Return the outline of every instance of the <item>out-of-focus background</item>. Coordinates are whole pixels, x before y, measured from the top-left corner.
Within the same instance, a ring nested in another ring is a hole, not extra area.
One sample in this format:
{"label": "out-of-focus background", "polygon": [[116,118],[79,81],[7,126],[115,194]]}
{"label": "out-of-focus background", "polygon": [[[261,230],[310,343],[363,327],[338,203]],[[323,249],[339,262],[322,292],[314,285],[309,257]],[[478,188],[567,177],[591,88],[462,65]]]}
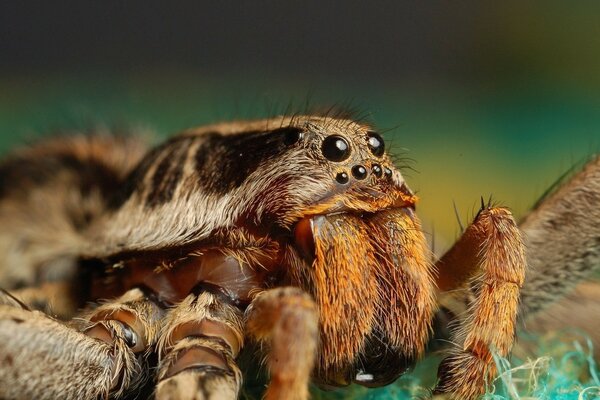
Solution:
{"label": "out-of-focus background", "polygon": [[259,117],[303,109],[307,101],[314,109],[337,105],[358,109],[383,130],[390,146],[405,160],[407,179],[422,198],[420,211],[428,231],[436,231],[438,252],[455,239],[458,227],[453,208],[454,201],[463,221],[477,209],[481,196],[492,197],[522,216],[549,185],[569,167],[600,149],[600,2],[590,1],[569,2],[549,0],[542,2],[355,1],[333,2],[288,1],[218,2],[180,1],[63,1],[25,0],[0,2],[0,152],[4,152],[21,142],[52,131],[97,126],[141,126],[165,135],[190,126],[224,119]]}

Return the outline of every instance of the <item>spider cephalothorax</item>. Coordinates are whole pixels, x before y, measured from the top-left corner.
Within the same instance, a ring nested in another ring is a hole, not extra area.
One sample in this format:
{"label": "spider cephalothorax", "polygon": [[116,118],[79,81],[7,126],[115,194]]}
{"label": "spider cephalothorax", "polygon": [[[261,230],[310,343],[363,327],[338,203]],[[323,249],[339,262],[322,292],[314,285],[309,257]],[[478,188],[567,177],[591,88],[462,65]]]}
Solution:
{"label": "spider cephalothorax", "polygon": [[[350,120],[315,116],[298,116],[214,125],[183,132],[142,156],[141,147],[121,138],[121,147],[110,148],[110,139],[76,137],[41,145],[4,162],[0,219],[12,229],[0,238],[6,249],[23,242],[0,267],[4,281],[39,287],[4,294],[0,307],[0,356],[10,361],[11,367],[0,366],[0,398],[118,398],[154,392],[155,398],[236,398],[244,375],[236,363],[244,349],[256,349],[267,358],[271,380],[266,397],[306,399],[309,376],[323,386],[340,386],[355,382],[368,386],[388,385],[422,355],[430,335],[439,291],[469,288],[470,314],[462,319],[453,339],[458,345],[442,363],[437,390],[461,398],[475,398],[495,372],[492,352],[507,355],[512,345],[520,290],[524,279],[525,259],[520,232],[507,209],[484,206],[457,244],[434,265],[415,211],[416,198],[386,153],[383,138],[370,127]],[[49,305],[64,318],[70,318],[78,307],[105,299],[98,305],[85,307],[71,328],[27,308],[25,302],[43,309]],[[40,198],[52,214],[48,225],[39,209],[25,218],[18,213],[41,205]],[[9,260],[28,261],[18,267]]]}

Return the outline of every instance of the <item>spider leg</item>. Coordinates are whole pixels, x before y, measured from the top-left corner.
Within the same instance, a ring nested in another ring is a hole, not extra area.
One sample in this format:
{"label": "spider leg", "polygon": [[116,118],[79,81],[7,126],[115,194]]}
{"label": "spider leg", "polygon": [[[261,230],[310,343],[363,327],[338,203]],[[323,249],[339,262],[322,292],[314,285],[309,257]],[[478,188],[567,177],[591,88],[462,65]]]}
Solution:
{"label": "spider leg", "polygon": [[43,283],[38,286],[28,287],[11,291],[11,295],[31,308],[59,318],[65,320],[74,316],[80,304],[79,297],[72,282],[66,281],[58,281],[56,282],[47,282]]}
{"label": "spider leg", "polygon": [[22,301],[11,293],[4,289],[0,289],[0,306],[9,306],[18,308],[26,310],[30,310],[29,306]]}
{"label": "spider leg", "polygon": [[269,350],[267,362],[270,375],[270,382],[264,397],[267,400],[283,399],[290,400],[304,400],[309,398],[308,387],[310,376],[314,366],[315,356],[317,351],[318,329],[318,317],[315,303],[309,295],[298,288],[288,287],[282,287],[264,291],[254,299],[247,312],[247,331],[256,340],[265,344]]}
{"label": "spider leg", "polygon": [[525,327],[529,332],[534,332],[542,335],[548,332],[559,332],[564,333],[566,329],[577,333],[579,342],[586,347],[586,338],[581,335],[583,333],[592,340],[594,354],[597,360],[600,358],[600,317],[600,283],[596,281],[590,282],[583,282],[579,284],[563,298],[557,301],[550,299],[548,301],[553,303],[545,307],[543,311],[533,316],[526,316]]}
{"label": "spider leg", "polygon": [[453,342],[458,345],[442,362],[439,369],[439,381],[435,391],[439,393],[450,393],[453,398],[462,399],[475,399],[485,391],[486,385],[493,379],[496,369],[492,353],[506,357],[511,349],[514,339],[520,289],[523,283],[525,271],[525,254],[520,232],[510,212],[504,208],[488,208],[484,207],[459,240],[437,263],[439,288],[446,291],[467,287],[472,290],[469,311],[452,338]]}
{"label": "spider leg", "polygon": [[569,180],[540,202],[523,221],[520,227],[524,235],[527,248],[527,260],[530,269],[522,291],[522,314],[526,321],[528,329],[543,331],[550,328],[564,328],[567,320],[569,326],[579,326],[588,332],[594,339],[596,351],[600,356],[600,336],[598,328],[598,311],[600,307],[599,284],[587,282],[600,269],[600,157],[596,157]]}
{"label": "spider leg", "polygon": [[169,312],[164,321],[157,346],[159,357],[158,382],[155,399],[160,400],[181,400],[236,399],[240,390],[242,379],[241,372],[234,360],[243,346],[243,324],[242,313],[226,296],[219,292],[204,291],[198,295],[191,294]]}
{"label": "spider leg", "polygon": [[7,366],[0,369],[0,398],[5,399],[92,399],[113,397],[118,398],[141,383],[143,366],[139,356],[150,345],[162,314],[158,307],[146,299],[141,291],[134,288],[113,302],[103,305],[92,311],[78,325],[76,330],[38,311],[31,311],[10,296],[0,294],[4,298],[0,303],[0,358]]}

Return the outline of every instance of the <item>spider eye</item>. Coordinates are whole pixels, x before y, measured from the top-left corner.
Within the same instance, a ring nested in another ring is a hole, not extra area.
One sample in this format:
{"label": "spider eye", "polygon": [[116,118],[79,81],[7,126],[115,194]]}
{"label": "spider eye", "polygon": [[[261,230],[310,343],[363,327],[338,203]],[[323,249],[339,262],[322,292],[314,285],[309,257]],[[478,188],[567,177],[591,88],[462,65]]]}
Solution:
{"label": "spider eye", "polygon": [[345,172],[341,172],[336,175],[336,181],[341,184],[345,184],[348,183],[349,179],[349,177],[347,173]]}
{"label": "spider eye", "polygon": [[328,136],[323,142],[321,149],[323,154],[328,160],[336,162],[340,162],[346,160],[350,155],[350,146],[347,140],[341,136],[337,135]]}
{"label": "spider eye", "polygon": [[385,146],[383,138],[378,134],[374,132],[368,132],[367,136],[368,138],[368,146],[371,151],[375,156],[380,157],[384,154]]}
{"label": "spider eye", "polygon": [[365,179],[367,175],[367,171],[365,167],[361,165],[357,165],[352,168],[352,173],[355,178],[360,180]]}
{"label": "spider eye", "polygon": [[374,175],[379,178],[383,175],[383,171],[380,165],[378,164],[373,164],[372,166],[372,170]]}
{"label": "spider eye", "polygon": [[295,144],[301,140],[303,135],[303,131],[299,129],[295,128],[288,128],[285,132],[284,134],[283,141],[285,145],[290,146]]}

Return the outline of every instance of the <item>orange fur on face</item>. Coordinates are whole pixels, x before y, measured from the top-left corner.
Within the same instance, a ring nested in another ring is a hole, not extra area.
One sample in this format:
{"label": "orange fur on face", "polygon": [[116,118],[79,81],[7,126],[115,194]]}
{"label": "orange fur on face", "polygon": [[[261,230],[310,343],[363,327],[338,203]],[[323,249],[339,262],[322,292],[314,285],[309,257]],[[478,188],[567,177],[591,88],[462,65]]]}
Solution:
{"label": "orange fur on face", "polygon": [[428,336],[435,306],[434,286],[426,243],[418,221],[411,209],[389,209],[370,215],[337,214],[316,216],[299,223],[296,233],[297,240],[304,253],[310,252],[314,254],[311,267],[306,270],[302,286],[311,292],[319,308],[321,338],[318,377],[337,384],[347,384],[361,358],[367,355],[370,350],[367,340],[374,335],[374,340],[386,344],[386,349],[402,358],[413,359],[421,355]]}
{"label": "orange fur on face", "polygon": [[375,272],[378,280],[380,301],[378,305],[377,323],[379,330],[387,335],[395,350],[413,358],[421,355],[428,339],[435,306],[435,287],[432,275],[431,257],[419,221],[411,210],[407,209],[385,210],[373,215],[368,221],[370,241],[376,252],[377,261]]}
{"label": "orange fur on face", "polygon": [[320,364],[325,369],[342,367],[352,362],[361,349],[365,338],[372,328],[378,295],[377,284],[373,271],[375,264],[374,252],[368,240],[368,234],[362,221],[357,217],[349,215],[334,215],[330,216],[318,216],[311,220],[315,245],[315,257],[311,273],[312,282],[311,287],[319,310],[322,341],[321,345]]}

